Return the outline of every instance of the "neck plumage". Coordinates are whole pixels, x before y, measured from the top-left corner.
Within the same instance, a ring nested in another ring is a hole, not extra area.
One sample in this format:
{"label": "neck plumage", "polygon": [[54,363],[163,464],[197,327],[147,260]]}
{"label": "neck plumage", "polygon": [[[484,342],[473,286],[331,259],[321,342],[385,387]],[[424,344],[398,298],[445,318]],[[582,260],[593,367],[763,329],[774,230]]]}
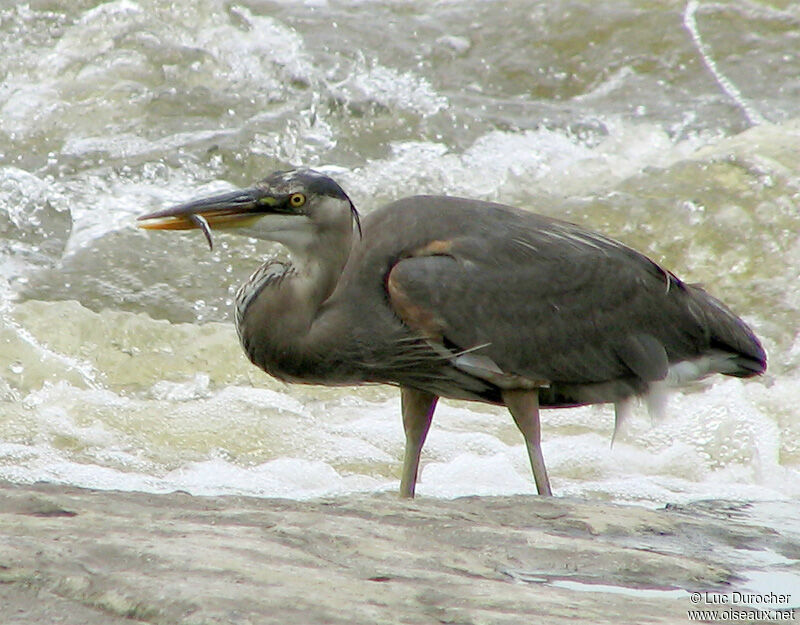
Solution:
{"label": "neck plumage", "polygon": [[236,324],[241,343],[250,360],[268,373],[284,381],[309,382],[325,380],[324,374],[318,371],[340,333],[315,326],[321,312],[337,285],[350,253],[351,237],[339,233],[339,237],[319,237],[314,247],[293,255],[293,263],[270,261],[261,266],[240,289],[236,298]]}

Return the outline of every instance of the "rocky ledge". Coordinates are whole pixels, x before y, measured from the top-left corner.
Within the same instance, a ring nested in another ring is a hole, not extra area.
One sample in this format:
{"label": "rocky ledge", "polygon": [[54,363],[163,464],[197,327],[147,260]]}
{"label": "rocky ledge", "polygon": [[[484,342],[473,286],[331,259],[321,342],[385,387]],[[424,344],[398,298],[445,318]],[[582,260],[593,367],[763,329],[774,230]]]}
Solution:
{"label": "rocky ledge", "polygon": [[159,624],[407,624],[638,623],[687,623],[687,610],[710,607],[715,597],[727,601],[756,574],[795,564],[800,555],[797,539],[769,527],[767,518],[792,517],[792,503],[737,503],[717,501],[653,509],[559,498],[546,499],[526,496],[403,501],[388,493],[306,501],[99,491],[45,484],[24,485],[0,483],[0,603],[5,624],[111,625],[135,622]]}

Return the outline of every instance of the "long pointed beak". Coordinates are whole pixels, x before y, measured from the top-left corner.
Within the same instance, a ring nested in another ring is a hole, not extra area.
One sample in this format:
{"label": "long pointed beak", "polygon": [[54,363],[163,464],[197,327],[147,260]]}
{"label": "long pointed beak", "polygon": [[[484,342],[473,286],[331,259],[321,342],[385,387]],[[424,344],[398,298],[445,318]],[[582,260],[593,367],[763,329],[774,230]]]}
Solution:
{"label": "long pointed beak", "polygon": [[138,226],[144,229],[163,230],[185,230],[198,228],[202,230],[211,248],[213,248],[210,228],[229,228],[247,226],[277,204],[277,200],[270,195],[265,194],[264,190],[257,187],[253,187],[195,200],[138,217]]}

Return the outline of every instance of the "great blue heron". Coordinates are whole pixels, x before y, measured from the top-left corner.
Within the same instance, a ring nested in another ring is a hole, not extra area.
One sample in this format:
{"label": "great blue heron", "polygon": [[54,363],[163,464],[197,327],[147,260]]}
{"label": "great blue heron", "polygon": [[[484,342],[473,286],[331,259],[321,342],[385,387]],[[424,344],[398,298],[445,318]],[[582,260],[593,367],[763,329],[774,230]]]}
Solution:
{"label": "great blue heron", "polygon": [[439,396],[506,405],[523,434],[539,495],[552,494],[541,450],[539,407],[564,407],[613,401],[617,409],[615,433],[631,397],[660,394],[665,383],[687,381],[713,373],[749,378],[766,370],[765,351],[746,324],[698,286],[687,284],[646,257],[616,241],[573,224],[496,203],[441,196],[420,196],[401,199],[360,218],[348,196],[332,178],[307,168],[275,173],[249,188],[191,202],[140,217],[140,226],[149,229],[202,229],[211,245],[210,228],[238,228],[243,234],[284,244],[294,262],[267,261],[237,292],[235,318],[240,341],[250,360],[269,374],[288,382],[335,385],[377,382],[400,385],[406,444],[400,488],[401,496],[414,496],[420,454]]}

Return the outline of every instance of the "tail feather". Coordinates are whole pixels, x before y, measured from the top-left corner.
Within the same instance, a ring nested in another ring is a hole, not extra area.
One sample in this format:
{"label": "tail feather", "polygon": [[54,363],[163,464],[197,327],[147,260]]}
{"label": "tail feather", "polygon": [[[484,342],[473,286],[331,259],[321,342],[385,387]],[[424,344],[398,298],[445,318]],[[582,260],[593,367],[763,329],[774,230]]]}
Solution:
{"label": "tail feather", "polygon": [[752,330],[746,324],[721,302],[696,285],[687,285],[693,301],[700,310],[692,309],[702,317],[701,321],[710,333],[708,354],[712,368],[708,371],[744,378],[762,374],[766,370],[767,360],[765,350]]}

